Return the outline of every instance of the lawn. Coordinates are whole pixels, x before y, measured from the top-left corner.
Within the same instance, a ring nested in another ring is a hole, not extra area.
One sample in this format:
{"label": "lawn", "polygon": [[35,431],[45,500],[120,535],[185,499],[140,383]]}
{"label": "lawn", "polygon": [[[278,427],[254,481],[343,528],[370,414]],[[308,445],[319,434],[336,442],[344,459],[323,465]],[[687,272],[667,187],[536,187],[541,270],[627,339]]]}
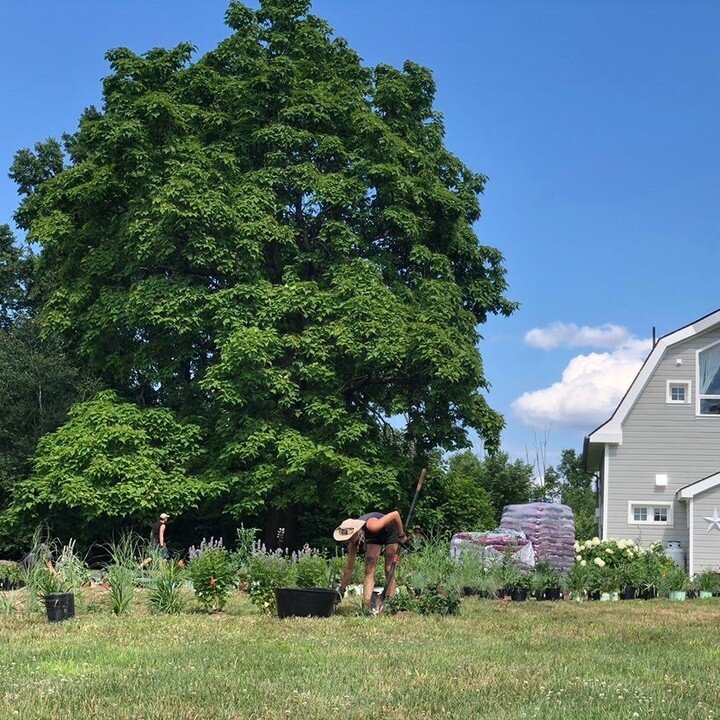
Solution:
{"label": "lawn", "polygon": [[349,607],[331,619],[278,620],[255,613],[243,596],[236,595],[226,613],[210,616],[194,613],[177,616],[149,616],[141,607],[126,617],[113,617],[102,604],[94,601],[76,620],[56,625],[46,624],[41,616],[18,613],[0,619],[0,718],[44,719],[213,720],[263,718],[334,719],[527,718],[591,720],[617,718],[720,718],[720,601],[714,600],[671,604],[663,600],[613,603],[549,603],[464,600],[460,618],[430,618],[408,615],[369,618],[354,615]]}

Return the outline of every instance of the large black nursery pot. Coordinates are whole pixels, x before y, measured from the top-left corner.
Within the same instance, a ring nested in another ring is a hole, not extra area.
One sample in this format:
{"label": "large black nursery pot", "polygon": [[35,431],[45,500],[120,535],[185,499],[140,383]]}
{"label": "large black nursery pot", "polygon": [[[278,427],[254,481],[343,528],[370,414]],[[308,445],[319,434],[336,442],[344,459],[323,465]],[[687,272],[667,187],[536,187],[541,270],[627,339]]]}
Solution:
{"label": "large black nursery pot", "polygon": [[278,617],[283,618],[296,616],[303,617],[331,617],[339,594],[335,590],[316,588],[280,588],[275,590],[278,613]]}
{"label": "large black nursery pot", "polygon": [[561,589],[556,587],[550,587],[536,593],[536,599],[543,601],[557,601],[563,599],[563,594]]}
{"label": "large black nursery pot", "polygon": [[519,587],[515,587],[510,590],[510,596],[512,601],[517,602],[523,602],[527,600],[528,592],[526,588]]}
{"label": "large black nursery pot", "polygon": [[632,600],[636,599],[637,595],[637,588],[630,586],[626,586],[623,591],[621,596],[623,600]]}
{"label": "large black nursery pot", "polygon": [[54,593],[44,597],[44,600],[48,622],[59,622],[71,619],[75,617],[75,611],[74,594],[70,593]]}

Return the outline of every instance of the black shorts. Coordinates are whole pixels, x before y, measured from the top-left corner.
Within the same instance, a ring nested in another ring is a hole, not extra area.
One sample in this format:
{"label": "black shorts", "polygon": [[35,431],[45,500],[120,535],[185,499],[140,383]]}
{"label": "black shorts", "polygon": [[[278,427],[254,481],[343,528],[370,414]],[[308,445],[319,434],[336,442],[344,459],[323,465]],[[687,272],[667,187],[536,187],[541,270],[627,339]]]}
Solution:
{"label": "black shorts", "polygon": [[400,540],[400,536],[396,528],[395,524],[393,524],[393,528],[388,531],[376,535],[372,535],[366,532],[365,535],[365,545],[378,545],[387,547],[388,545],[399,544]]}

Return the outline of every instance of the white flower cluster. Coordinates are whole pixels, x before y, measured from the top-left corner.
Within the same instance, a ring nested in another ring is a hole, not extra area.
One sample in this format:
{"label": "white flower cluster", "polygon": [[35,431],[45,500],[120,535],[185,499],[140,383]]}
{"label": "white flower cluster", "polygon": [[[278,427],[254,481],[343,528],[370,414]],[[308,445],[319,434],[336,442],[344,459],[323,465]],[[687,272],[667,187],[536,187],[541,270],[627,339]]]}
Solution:
{"label": "white flower cluster", "polygon": [[654,543],[647,548],[641,547],[636,541],[629,539],[620,539],[600,540],[597,536],[582,543],[575,541],[576,560],[581,566],[585,566],[589,561],[602,568],[609,563],[613,565],[650,553],[662,551],[661,543]]}

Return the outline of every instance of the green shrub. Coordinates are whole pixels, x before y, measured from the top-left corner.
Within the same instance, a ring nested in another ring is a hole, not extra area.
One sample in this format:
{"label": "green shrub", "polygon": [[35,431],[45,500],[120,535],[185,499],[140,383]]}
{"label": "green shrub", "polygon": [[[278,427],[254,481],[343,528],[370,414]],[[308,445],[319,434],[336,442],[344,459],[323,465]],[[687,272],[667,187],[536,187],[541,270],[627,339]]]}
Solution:
{"label": "green shrub", "polygon": [[22,587],[25,583],[23,570],[17,563],[9,561],[0,561],[0,590],[7,590],[16,589]]}
{"label": "green shrub", "polygon": [[189,576],[192,581],[195,594],[207,613],[222,610],[226,604],[227,598],[235,583],[235,577],[228,552],[223,548],[217,548],[202,553],[190,561],[188,568]]}
{"label": "green shrub", "polygon": [[331,579],[330,564],[326,558],[319,554],[304,554],[299,556],[296,562],[295,581],[295,585],[300,588],[329,588]]}
{"label": "green shrub", "polygon": [[409,593],[399,593],[393,597],[386,600],[384,605],[387,612],[394,614],[400,612],[415,612],[419,614],[428,615],[434,614],[443,616],[460,614],[460,594],[455,588],[437,588],[433,590],[426,590],[417,595]]}
{"label": "green shrub", "polygon": [[275,589],[282,587],[291,587],[295,585],[296,577],[296,566],[289,557],[280,552],[273,553],[258,553],[251,558],[248,568],[248,589],[251,601],[265,612],[273,613],[276,609]]}

